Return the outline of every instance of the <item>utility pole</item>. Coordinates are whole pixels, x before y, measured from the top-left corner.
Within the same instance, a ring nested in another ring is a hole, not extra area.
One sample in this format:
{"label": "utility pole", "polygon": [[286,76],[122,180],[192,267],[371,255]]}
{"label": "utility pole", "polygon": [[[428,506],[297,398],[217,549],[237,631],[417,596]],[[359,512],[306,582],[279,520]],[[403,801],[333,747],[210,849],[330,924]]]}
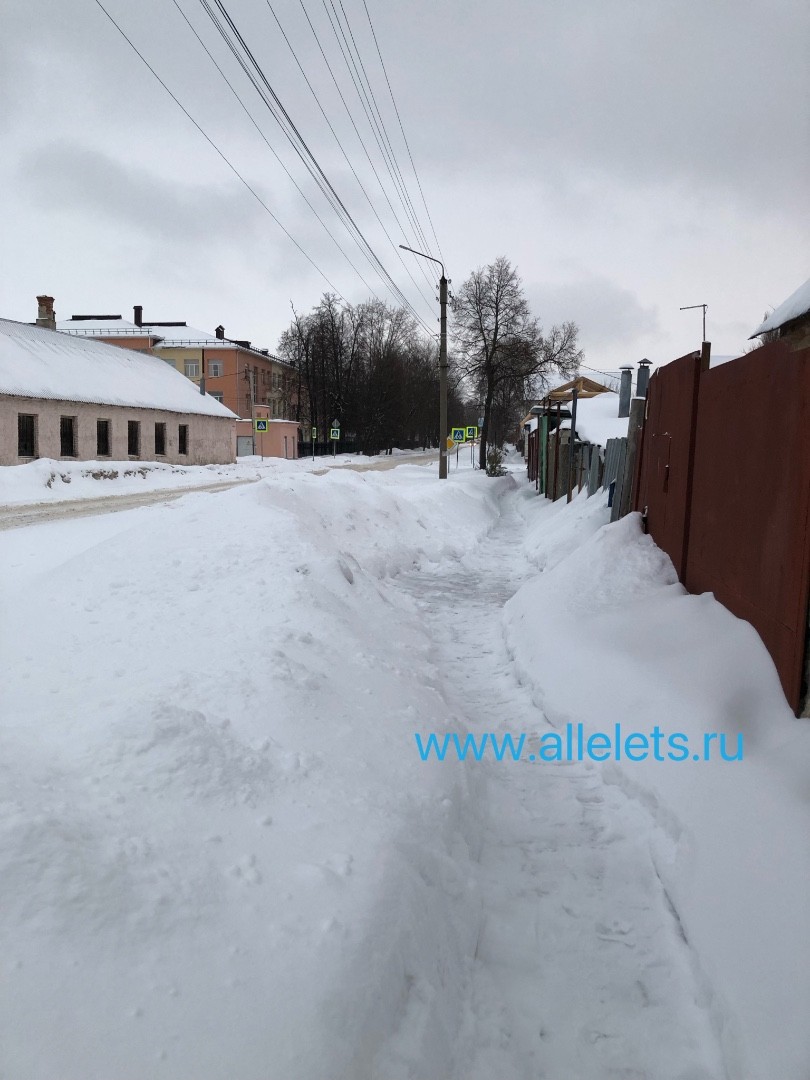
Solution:
{"label": "utility pole", "polygon": [[440,320],[439,379],[440,401],[440,438],[439,479],[446,479],[448,475],[447,444],[448,429],[447,422],[447,315],[448,281],[446,277],[444,265],[441,261],[405,245],[399,244],[400,248],[441,265],[442,273],[439,284]]}
{"label": "utility pole", "polygon": [[442,275],[440,279],[440,341],[439,364],[440,396],[440,458],[439,479],[446,479],[448,474],[446,441],[448,428],[447,423],[447,305],[448,283],[442,265]]}
{"label": "utility pole", "polygon": [[255,422],[255,405],[256,401],[255,396],[255,371],[246,368],[246,375],[249,380],[251,403],[251,422],[253,446],[253,455],[255,456],[256,443]]}
{"label": "utility pole", "polygon": [[569,474],[567,488],[567,502],[570,503],[572,498],[572,491],[575,480],[576,452],[576,433],[575,429],[577,410],[578,387],[574,386],[572,390],[571,424],[571,428],[569,444]]}

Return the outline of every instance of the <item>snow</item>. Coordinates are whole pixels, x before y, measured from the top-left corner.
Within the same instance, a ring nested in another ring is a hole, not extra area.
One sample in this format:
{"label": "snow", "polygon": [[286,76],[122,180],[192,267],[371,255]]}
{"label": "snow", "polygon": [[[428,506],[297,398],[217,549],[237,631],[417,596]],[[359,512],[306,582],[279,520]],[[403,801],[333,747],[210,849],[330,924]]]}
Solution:
{"label": "snow", "polygon": [[18,396],[158,409],[178,413],[233,417],[233,413],[209,395],[201,395],[192,383],[165,361],[156,357],[31,325],[0,319],[0,394]]}
{"label": "snow", "polygon": [[114,335],[132,337],[156,337],[148,327],[143,327],[119,317],[105,319],[101,318],[72,320],[57,320],[56,325],[57,331],[82,336],[102,335],[109,336]]}
{"label": "snow", "polygon": [[810,1047],[805,1020],[810,998],[807,882],[810,878],[807,836],[810,735],[806,721],[795,720],[784,699],[775,669],[756,632],[707,595],[691,596],[678,584],[671,562],[642,531],[636,513],[607,528],[600,496],[576,499],[568,515],[553,508],[535,519],[525,542],[528,556],[543,572],[506,605],[507,635],[521,676],[533,689],[552,726],[581,721],[588,730],[612,731],[614,723],[646,732],[654,725],[700,737],[708,731],[744,734],[745,763],[603,765],[603,778],[645,806],[657,826],[653,859],[700,971],[706,1005],[722,1041],[728,1071],[732,1077],[800,1079],[805,1076]]}
{"label": "snow", "polygon": [[[619,397],[617,393],[609,392],[589,398],[578,399],[576,420],[577,436],[583,440],[604,447],[609,439],[627,436],[629,419],[618,417]],[[571,420],[565,420],[560,424],[561,430],[570,430]],[[566,405],[571,410],[571,404]]]}
{"label": "snow", "polygon": [[94,461],[73,461],[42,458],[21,465],[0,467],[0,508],[33,505],[165,491],[174,491],[231,481],[249,481],[284,473],[318,472],[345,467],[365,469],[376,466],[393,464],[392,456],[399,462],[434,464],[432,451],[395,450],[393,455],[366,456],[351,453],[302,458],[297,460],[246,455],[231,464],[196,466],[171,465],[163,462],[98,460]]}
{"label": "snow", "polygon": [[[806,1075],[807,730],[788,713],[772,665],[754,632],[708,597],[688,597],[635,516],[610,526],[602,495],[552,505],[535,496],[522,471],[492,481],[463,462],[440,484],[433,469],[404,463],[386,472],[352,472],[345,461],[247,462],[258,482],[221,493],[192,492],[171,503],[0,532],[0,647],[5,663],[0,732],[0,1071],[10,1080],[170,1078],[174,1080],[371,1080],[653,1077],[657,1080],[802,1080]],[[571,719],[602,730],[619,718],[626,729],[745,730],[746,762],[726,765],[421,762],[413,732],[547,732]],[[188,481],[189,472],[160,474],[166,484]]]}
{"label": "snow", "polygon": [[785,324],[810,312],[810,278],[801,285],[762,322],[753,333],[751,339],[769,331],[778,329]]}
{"label": "snow", "polygon": [[739,358],[739,354],[710,354],[710,368],[713,368],[721,366],[734,360]]}

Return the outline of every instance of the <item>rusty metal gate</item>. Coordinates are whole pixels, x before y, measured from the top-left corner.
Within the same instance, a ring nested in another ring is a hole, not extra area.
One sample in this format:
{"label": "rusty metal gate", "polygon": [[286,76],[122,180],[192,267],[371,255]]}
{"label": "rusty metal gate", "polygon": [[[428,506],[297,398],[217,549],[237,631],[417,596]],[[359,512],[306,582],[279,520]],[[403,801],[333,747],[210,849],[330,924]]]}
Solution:
{"label": "rusty metal gate", "polygon": [[733,613],[753,624],[775,662],[788,703],[798,712],[803,700],[810,577],[810,349],[795,351],[779,340],[711,370],[695,353],[658,370],[650,382],[635,507],[647,510],[647,529],[673,560],[681,580],[692,593],[710,591]]}

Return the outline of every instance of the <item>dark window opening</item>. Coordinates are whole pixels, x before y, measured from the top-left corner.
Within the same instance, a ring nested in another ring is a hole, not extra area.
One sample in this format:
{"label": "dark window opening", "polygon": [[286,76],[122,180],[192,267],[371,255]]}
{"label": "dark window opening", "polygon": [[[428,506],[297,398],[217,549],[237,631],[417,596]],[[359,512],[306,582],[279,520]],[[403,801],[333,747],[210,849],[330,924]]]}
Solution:
{"label": "dark window opening", "polygon": [[76,457],[76,417],[63,417],[60,417],[60,455],[63,457]]}
{"label": "dark window opening", "polygon": [[111,455],[110,434],[110,420],[99,419],[97,422],[97,457],[107,457]]}
{"label": "dark window opening", "polygon": [[128,421],[128,456],[140,456],[140,422],[136,421]]}
{"label": "dark window opening", "polygon": [[179,445],[178,449],[180,454],[185,455],[188,453],[188,425],[181,424],[179,427],[178,437]]}
{"label": "dark window opening", "polygon": [[18,414],[18,456],[23,457],[36,457],[36,415]]}
{"label": "dark window opening", "polygon": [[166,427],[165,423],[155,423],[155,452],[156,456],[163,456],[166,452]]}

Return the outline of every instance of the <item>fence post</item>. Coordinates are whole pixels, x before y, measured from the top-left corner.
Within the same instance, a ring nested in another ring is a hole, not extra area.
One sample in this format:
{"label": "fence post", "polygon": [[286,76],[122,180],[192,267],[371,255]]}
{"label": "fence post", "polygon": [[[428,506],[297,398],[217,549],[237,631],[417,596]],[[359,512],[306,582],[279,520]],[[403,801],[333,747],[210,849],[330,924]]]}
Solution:
{"label": "fence post", "polygon": [[691,524],[693,482],[701,377],[710,367],[711,343],[703,341],[700,354],[695,354],[695,365],[688,460],[686,484],[683,539],[679,577],[682,582],[686,583],[688,572],[687,562]]}
{"label": "fence post", "polygon": [[644,419],[646,399],[636,398],[631,401],[630,408],[628,431],[628,443],[621,486],[619,516],[623,517],[630,511],[632,490],[635,474],[635,465]]}

